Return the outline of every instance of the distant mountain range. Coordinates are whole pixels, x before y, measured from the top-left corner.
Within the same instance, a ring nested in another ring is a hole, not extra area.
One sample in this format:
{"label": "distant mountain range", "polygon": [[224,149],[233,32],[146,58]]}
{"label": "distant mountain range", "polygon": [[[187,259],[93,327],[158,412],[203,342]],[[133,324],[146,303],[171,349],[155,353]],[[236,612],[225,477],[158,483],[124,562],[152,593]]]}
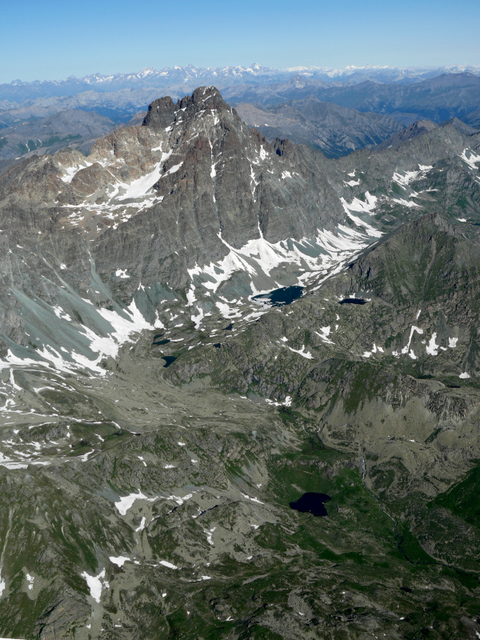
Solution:
{"label": "distant mountain range", "polygon": [[432,78],[411,84],[394,83],[382,84],[369,79],[359,83],[340,83],[328,84],[315,78],[297,75],[284,82],[258,85],[247,84],[230,87],[223,92],[230,103],[235,105],[245,102],[271,107],[288,101],[312,97],[341,106],[361,111],[385,114],[408,126],[416,120],[425,119],[441,122],[456,117],[473,126],[480,121],[479,109],[480,99],[480,77],[470,72],[455,74],[443,73]]}
{"label": "distant mountain range", "polygon": [[389,83],[412,84],[444,74],[470,73],[480,75],[480,67],[467,66],[402,68],[383,66],[348,66],[342,69],[311,66],[303,66],[280,70],[254,64],[247,66],[204,68],[189,65],[185,67],[177,66],[160,70],[146,68],[139,72],[104,75],[98,73],[79,78],[73,76],[59,81],[40,81],[25,82],[18,80],[0,85],[0,108],[3,101],[20,102],[45,97],[71,96],[88,91],[102,93],[130,89],[157,87],[172,87],[184,92],[197,87],[199,83],[212,84],[220,88],[244,83],[257,84],[265,84],[269,82],[281,82],[295,76],[299,76],[331,84],[341,82],[356,84],[369,80],[379,83]]}
{"label": "distant mountain range", "polygon": [[300,143],[320,149],[327,157],[338,157],[365,147],[372,147],[381,143],[396,133],[400,134],[404,129],[403,125],[388,116],[372,113],[364,113],[312,98],[306,98],[301,100],[293,101],[270,108],[262,108],[246,103],[239,104],[236,109],[241,118],[248,124],[255,127],[271,142],[277,137],[286,138],[295,143]]}

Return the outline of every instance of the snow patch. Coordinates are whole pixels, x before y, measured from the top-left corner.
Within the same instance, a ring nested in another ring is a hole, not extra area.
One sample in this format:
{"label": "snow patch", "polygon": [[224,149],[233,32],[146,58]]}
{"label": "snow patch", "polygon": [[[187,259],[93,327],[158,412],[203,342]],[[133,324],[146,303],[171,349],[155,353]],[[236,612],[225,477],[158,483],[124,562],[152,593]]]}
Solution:
{"label": "snow patch", "polygon": [[145,529],[146,522],[146,518],[147,517],[143,516],[140,524],[135,530],[135,532],[139,532]]}
{"label": "snow patch", "polygon": [[320,333],[316,331],[315,332],[322,340],[328,344],[334,344],[333,341],[328,338],[328,335],[329,337],[331,331],[331,327],[330,326],[320,327]]}
{"label": "snow patch", "polygon": [[413,336],[415,332],[421,335],[423,334],[423,330],[413,325],[411,328],[408,342],[406,346],[402,348],[401,352],[396,351],[392,351],[392,356],[398,357],[403,354],[403,355],[408,354],[412,359],[416,359],[416,355],[410,348]]}
{"label": "snow patch", "polygon": [[103,569],[101,573],[97,576],[90,576],[87,572],[83,572],[81,575],[86,581],[90,591],[91,597],[98,603],[100,603],[101,595],[103,588],[109,588],[109,583],[105,579],[105,569]]}
{"label": "snow patch", "polygon": [[432,356],[437,356],[438,354],[439,345],[436,344],[436,339],[437,335],[435,331],[431,337],[430,341],[426,347],[426,353]]}
{"label": "snow patch", "polygon": [[119,501],[115,502],[115,506],[121,515],[125,516],[127,512],[133,505],[135,501],[140,499],[152,502],[158,498],[149,498],[140,492],[134,495],[133,493],[123,497],[121,497]]}
{"label": "snow patch", "polygon": [[349,211],[353,211],[361,213],[367,213],[372,215],[377,203],[377,197],[372,195],[367,191],[365,195],[366,202],[364,202],[358,198],[354,198],[350,204],[347,204],[344,198],[341,198],[341,202],[345,209]]}
{"label": "snow patch", "polygon": [[63,182],[69,184],[72,180],[75,175],[81,170],[90,166],[94,163],[85,161],[84,162],[74,165],[65,169],[63,173],[60,178]]}
{"label": "snow patch", "polygon": [[117,556],[119,557],[110,557],[109,560],[114,564],[120,567],[122,567],[123,566],[125,562],[130,561],[130,558],[122,556]]}
{"label": "snow patch", "polygon": [[205,532],[207,536],[207,542],[212,546],[214,546],[213,538],[213,534],[216,529],[216,527],[213,527],[213,528]]}
{"label": "snow patch", "polygon": [[[68,353],[61,354],[49,344],[35,350],[36,359],[16,357],[10,349],[0,363],[0,369],[14,365],[22,367],[32,366],[48,366],[67,373],[75,373],[79,366],[102,376],[106,376],[106,371],[100,366],[100,362],[106,357],[116,358],[121,346],[132,339],[132,335],[140,331],[164,328],[163,324],[158,317],[153,324],[148,323],[136,305],[133,299],[129,306],[122,310],[122,315],[116,311],[98,308],[94,311],[109,323],[111,329],[103,337],[84,325],[78,329],[79,333],[87,339],[89,351],[98,355],[92,359],[73,350]],[[71,322],[70,316],[57,307],[53,309],[57,316],[63,320]],[[84,299],[84,303],[93,304],[88,300]]]}
{"label": "snow patch", "polygon": [[8,469],[27,469],[29,465],[22,462],[16,461],[0,452],[0,465]]}
{"label": "snow patch", "polygon": [[413,201],[412,200],[408,201],[404,199],[400,198],[390,198],[391,201],[397,204],[410,208],[420,208],[420,205]]}
{"label": "snow patch", "polygon": [[[355,253],[367,246],[371,241],[367,236],[340,224],[336,233],[325,230],[318,230],[316,240],[305,238],[298,240],[289,239],[275,243],[270,243],[262,237],[251,240],[239,249],[233,247],[218,234],[220,239],[230,252],[221,260],[201,267],[197,265],[188,271],[193,286],[200,284],[209,291],[215,293],[222,283],[229,280],[234,273],[240,271],[246,272],[252,279],[251,286],[253,291],[253,280],[257,277],[270,276],[272,270],[286,263],[295,264],[304,269],[307,277],[322,270],[327,276],[327,270],[350,258]],[[191,316],[197,327],[200,325],[204,312],[197,307],[197,313]],[[371,236],[380,237],[381,233],[367,225]],[[228,317],[234,317],[236,311],[223,308]],[[272,289],[260,291],[266,294]]]}
{"label": "snow patch", "polygon": [[264,503],[260,501],[257,497],[251,497],[246,494],[241,493],[242,496],[246,499],[256,503],[259,504],[263,505]]}
{"label": "snow patch", "polygon": [[474,152],[469,148],[465,148],[462,152],[459,157],[472,169],[477,171],[480,169],[477,165],[480,161],[480,156]]}
{"label": "snow patch", "polygon": [[407,186],[417,178],[420,172],[421,171],[406,171],[402,173],[397,172],[392,175],[392,180],[398,184],[403,187]]}
{"label": "snow patch", "polygon": [[312,354],[308,351],[305,350],[305,345],[302,345],[301,349],[299,350],[293,349],[292,347],[288,347],[292,352],[297,353],[307,359],[313,359],[313,358]]}
{"label": "snow patch", "polygon": [[[164,164],[172,153],[172,149],[167,153],[163,153],[161,159],[154,167],[152,171],[129,183],[123,183],[119,181],[119,185],[123,193],[117,197],[117,201],[124,201],[128,199],[133,199],[144,198],[153,187],[160,180]],[[175,172],[181,166],[179,165],[175,168],[173,167],[163,175]]]}

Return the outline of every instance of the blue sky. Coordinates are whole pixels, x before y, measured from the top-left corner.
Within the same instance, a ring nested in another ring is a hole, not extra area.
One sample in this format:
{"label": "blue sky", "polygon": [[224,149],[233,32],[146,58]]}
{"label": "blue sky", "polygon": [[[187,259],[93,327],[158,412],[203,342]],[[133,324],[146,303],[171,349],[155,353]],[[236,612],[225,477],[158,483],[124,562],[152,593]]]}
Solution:
{"label": "blue sky", "polygon": [[154,1],[136,5],[129,0],[48,0],[38,1],[24,0],[20,5],[10,2],[2,3],[0,34],[0,83],[14,80],[61,79],[71,75],[82,76],[96,72],[105,73],[136,71],[146,67],[164,68],[168,66],[193,64],[199,66],[247,65],[253,62],[277,68],[305,65],[340,67],[348,65],[432,66],[458,64],[480,65],[480,0],[458,0],[454,3],[441,0],[393,1],[361,0],[289,0],[244,0],[237,2],[210,0]]}

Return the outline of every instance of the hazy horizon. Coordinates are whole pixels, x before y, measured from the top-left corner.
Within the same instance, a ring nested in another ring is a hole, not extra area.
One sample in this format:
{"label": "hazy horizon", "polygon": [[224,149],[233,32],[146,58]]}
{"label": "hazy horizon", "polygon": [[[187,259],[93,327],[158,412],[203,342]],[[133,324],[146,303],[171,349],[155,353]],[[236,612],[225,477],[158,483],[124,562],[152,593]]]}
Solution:
{"label": "hazy horizon", "polygon": [[152,67],[157,69],[192,64],[198,67],[246,66],[254,61],[274,69],[308,66],[335,68],[371,65],[403,68],[453,66],[480,66],[477,26],[480,22],[480,3],[472,0],[459,0],[454,7],[445,1],[425,0],[421,3],[406,0],[391,3],[369,0],[361,4],[352,0],[341,0],[333,6],[325,1],[301,0],[294,6],[285,0],[256,2],[246,0],[242,5],[228,6],[218,0],[209,0],[201,4],[187,0],[180,7],[163,4],[145,5],[136,12],[126,0],[86,0],[81,5],[50,0],[41,3],[25,0],[21,14],[15,5],[3,6],[0,51],[3,63],[0,69],[0,82],[64,79],[71,76],[83,77],[97,73],[107,75]]}
{"label": "hazy horizon", "polygon": [[380,70],[419,71],[423,72],[434,71],[438,69],[445,69],[449,70],[453,69],[460,72],[464,69],[471,69],[480,72],[480,65],[461,64],[435,65],[413,65],[404,67],[392,65],[375,65],[371,64],[361,65],[352,64],[341,67],[336,67],[316,65],[302,65],[288,66],[280,68],[276,67],[270,67],[257,62],[249,64],[229,65],[221,65],[204,67],[190,63],[183,65],[176,65],[158,68],[153,66],[149,66],[138,69],[127,69],[109,73],[97,70],[83,75],[70,74],[63,77],[49,78],[48,79],[36,78],[30,80],[26,80],[22,78],[16,78],[0,84],[5,84],[43,82],[63,82],[73,78],[77,80],[98,76],[106,78],[119,75],[131,75],[140,74],[147,71],[158,72],[169,70],[194,68],[200,71],[211,69],[214,70],[225,68],[238,68],[247,69],[257,65],[262,68],[278,72],[292,73],[296,71],[309,70],[324,71],[325,73],[334,72],[342,73],[351,70],[376,69]]}

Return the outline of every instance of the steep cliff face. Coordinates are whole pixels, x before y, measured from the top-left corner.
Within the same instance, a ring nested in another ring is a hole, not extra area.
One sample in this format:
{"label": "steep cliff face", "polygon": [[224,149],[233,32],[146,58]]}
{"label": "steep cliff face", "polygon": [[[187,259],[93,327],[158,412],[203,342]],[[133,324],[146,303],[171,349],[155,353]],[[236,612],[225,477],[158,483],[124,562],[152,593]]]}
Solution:
{"label": "steep cliff face", "polygon": [[[285,239],[314,238],[320,225],[332,229],[345,219],[345,213],[332,188],[323,177],[315,181],[301,158],[287,158],[278,154],[261,136],[250,131],[214,90],[197,90],[191,98],[180,101],[173,111],[164,111],[164,106],[153,104],[144,126],[153,135],[166,156],[153,190],[156,199],[149,210],[135,219],[129,229],[105,236],[96,248],[96,255],[107,264],[121,244],[133,242],[132,256],[145,253],[140,246],[139,235],[146,236],[145,229],[153,234],[152,250],[160,263],[168,256],[172,262],[183,262],[181,272],[171,274],[178,285],[185,286],[186,269],[216,261],[226,256],[231,248],[240,249],[250,241],[264,239],[272,244]],[[161,128],[157,119],[157,107],[161,109]],[[324,192],[328,195],[324,198],[318,195]],[[112,258],[118,260],[118,253]],[[163,126],[169,120],[168,127]]]}

